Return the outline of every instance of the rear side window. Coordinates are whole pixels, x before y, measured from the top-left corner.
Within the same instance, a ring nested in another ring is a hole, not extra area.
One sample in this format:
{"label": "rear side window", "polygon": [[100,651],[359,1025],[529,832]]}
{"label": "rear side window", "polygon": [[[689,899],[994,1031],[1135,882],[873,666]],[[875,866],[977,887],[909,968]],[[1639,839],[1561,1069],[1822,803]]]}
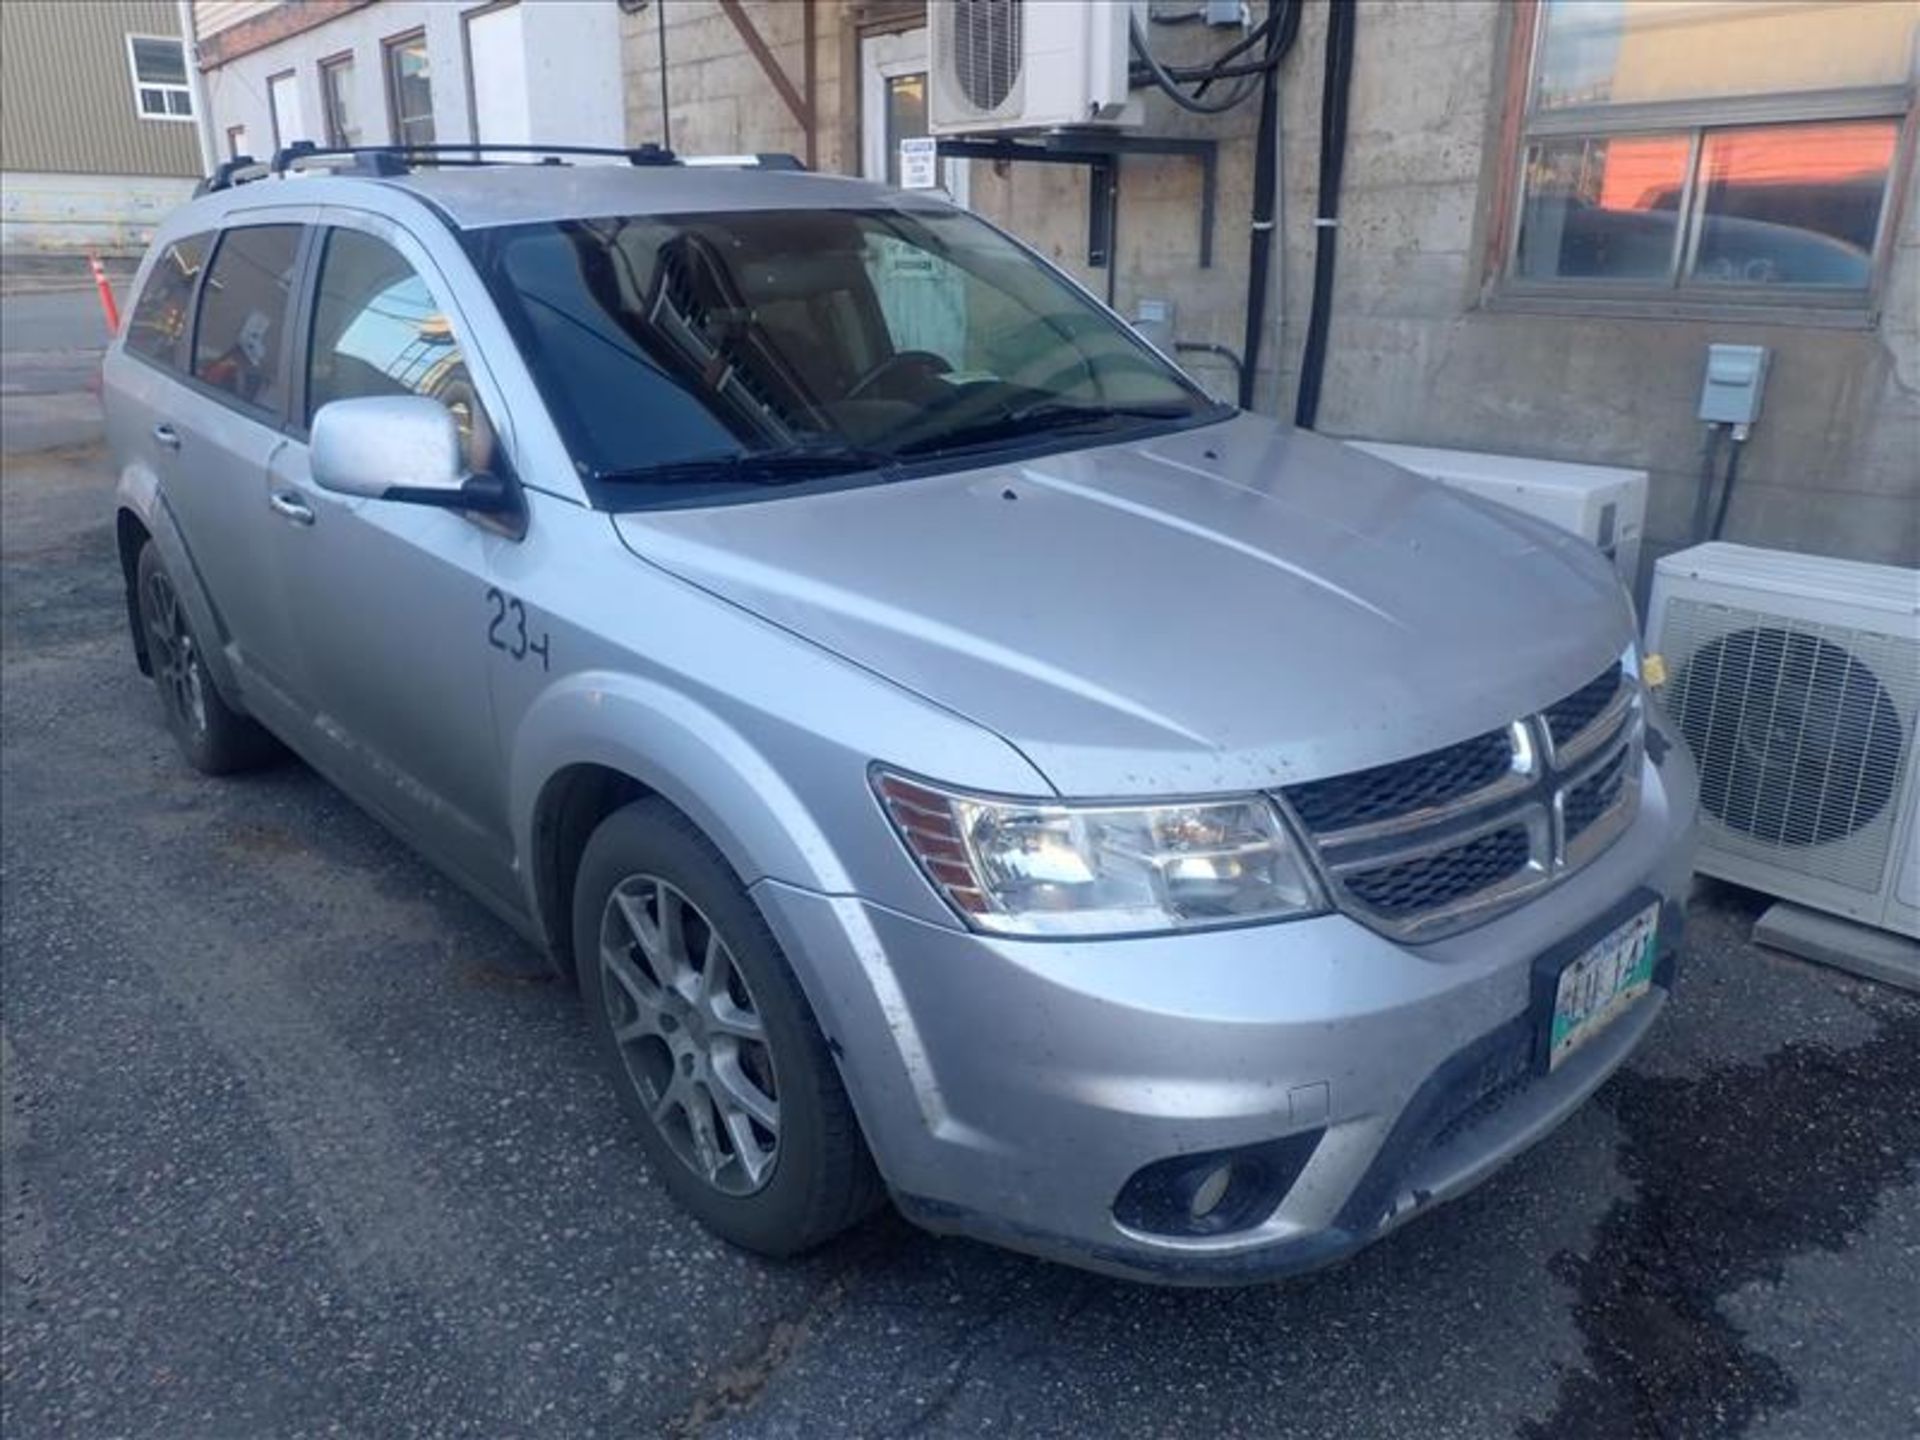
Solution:
{"label": "rear side window", "polygon": [[270,225],[229,230],[223,237],[204,285],[195,335],[194,375],[204,382],[251,405],[270,410],[279,409],[285,394],[284,338],[301,228],[296,225]]}
{"label": "rear side window", "polygon": [[185,237],[166,246],[155,261],[129,319],[125,342],[126,349],[169,368],[183,368],[185,342],[191,320],[193,291],[213,240],[210,232]]}

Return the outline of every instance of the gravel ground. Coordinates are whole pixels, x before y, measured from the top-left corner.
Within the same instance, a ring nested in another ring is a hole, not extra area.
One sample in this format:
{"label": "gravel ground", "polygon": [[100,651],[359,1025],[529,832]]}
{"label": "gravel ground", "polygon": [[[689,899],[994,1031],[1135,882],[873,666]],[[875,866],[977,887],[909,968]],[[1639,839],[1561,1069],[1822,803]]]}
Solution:
{"label": "gravel ground", "polygon": [[[105,459],[86,443],[8,457],[0,484],[1,1072],[4,1276],[0,1297],[0,1428],[9,1436],[635,1432],[755,1436],[942,1433],[1435,1437],[1897,1437],[1920,1433],[1920,1002],[1750,947],[1751,897],[1711,888],[1697,902],[1677,998],[1646,1050],[1566,1127],[1481,1189],[1333,1271],[1263,1290],[1172,1293],[1118,1283],[912,1230],[890,1215],[800,1263],[773,1264],[726,1249],[685,1220],[651,1181],[588,1054],[573,994],[547,981],[539,958],[297,763],[232,783],[200,780],[176,758],[124,638]],[[28,355],[12,366],[8,395],[78,401]]]}

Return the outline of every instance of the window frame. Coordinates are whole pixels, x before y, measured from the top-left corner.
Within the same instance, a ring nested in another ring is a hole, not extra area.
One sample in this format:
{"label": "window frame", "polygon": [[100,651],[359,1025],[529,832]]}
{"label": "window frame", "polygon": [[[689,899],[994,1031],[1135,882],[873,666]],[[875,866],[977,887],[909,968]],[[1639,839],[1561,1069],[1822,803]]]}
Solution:
{"label": "window frame", "polygon": [[322,126],[327,146],[342,147],[354,143],[347,138],[341,116],[337,113],[331,80],[333,76],[344,70],[350,83],[356,60],[355,50],[349,48],[320,58],[316,63],[316,76],[320,93]]}
{"label": "window frame", "polygon": [[[424,26],[418,26],[381,39],[382,82],[387,102],[389,136],[391,145],[403,147],[411,143],[403,136],[399,78],[395,69],[394,57],[401,48],[418,41],[424,50],[427,44],[427,33]],[[428,77],[429,107],[427,117],[436,130],[433,139],[422,144],[439,143],[438,128],[433,106],[431,71],[431,51],[428,55],[429,72]]]}
{"label": "window frame", "polygon": [[[124,42],[136,120],[194,124],[197,119],[190,69],[193,62],[184,39],[180,37],[133,32],[126,32]],[[135,41],[147,41],[178,46],[181,56],[183,73],[187,78],[182,83],[144,81],[140,78]],[[158,90],[164,95],[180,94],[186,98],[187,110],[183,113],[150,113],[145,109],[141,94],[141,90]]]}
{"label": "window frame", "polygon": [[[1535,113],[1534,93],[1546,35],[1545,0],[1520,0],[1511,8],[1492,223],[1487,234],[1485,292],[1488,308],[1663,318],[1748,319],[1857,328],[1873,326],[1891,272],[1920,116],[1915,83],[1564,107]],[[1704,283],[1687,279],[1704,230],[1697,192],[1703,153],[1711,133],[1851,120],[1890,120],[1895,126],[1894,150],[1882,192],[1867,281],[1861,288],[1777,284]],[[1528,158],[1533,144],[1554,140],[1603,140],[1677,134],[1689,143],[1678,213],[1680,230],[1664,282],[1633,278],[1528,278],[1518,272]]]}

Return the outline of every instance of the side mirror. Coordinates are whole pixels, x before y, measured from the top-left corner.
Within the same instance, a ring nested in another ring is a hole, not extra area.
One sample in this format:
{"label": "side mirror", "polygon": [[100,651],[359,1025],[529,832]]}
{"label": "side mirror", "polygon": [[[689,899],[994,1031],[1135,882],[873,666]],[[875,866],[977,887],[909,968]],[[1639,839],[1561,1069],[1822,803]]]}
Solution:
{"label": "side mirror", "polygon": [[510,512],[517,503],[510,486],[496,475],[463,473],[456,420],[444,404],[428,397],[408,395],[342,399],[325,404],[314,417],[310,439],[310,466],[313,479],[323,489],[342,494],[486,513]]}

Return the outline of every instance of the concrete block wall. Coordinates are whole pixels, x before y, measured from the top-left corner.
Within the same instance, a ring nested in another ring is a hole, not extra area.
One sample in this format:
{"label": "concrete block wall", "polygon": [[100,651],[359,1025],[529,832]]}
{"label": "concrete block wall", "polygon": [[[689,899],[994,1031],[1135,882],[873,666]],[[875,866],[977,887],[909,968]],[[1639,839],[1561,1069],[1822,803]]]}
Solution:
{"label": "concrete block wall", "polygon": [[[655,4],[622,17],[621,44],[626,77],[626,124],[628,144],[662,140],[659,26],[664,16],[667,54],[667,101],[673,148],[689,155],[784,151],[805,158],[806,134],[716,0],[656,0]],[[858,104],[858,77],[854,75],[851,96],[842,96],[840,70],[842,6],[817,4],[815,44],[818,168],[837,171],[858,170],[858,155],[842,153],[839,124],[843,103]],[[751,0],[744,8],[796,90],[804,92],[805,0]]]}

